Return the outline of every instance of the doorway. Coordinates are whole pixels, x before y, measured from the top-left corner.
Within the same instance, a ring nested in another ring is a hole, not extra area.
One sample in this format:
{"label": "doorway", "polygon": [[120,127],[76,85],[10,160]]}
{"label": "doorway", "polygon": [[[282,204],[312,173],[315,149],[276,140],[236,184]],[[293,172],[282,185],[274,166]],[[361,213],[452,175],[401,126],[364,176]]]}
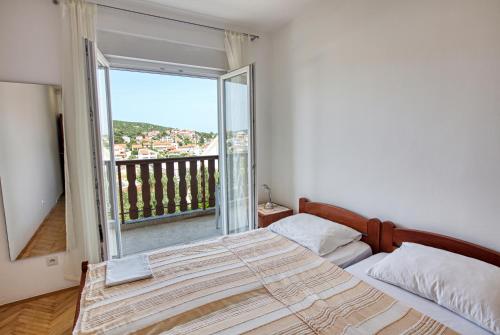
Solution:
{"label": "doorway", "polygon": [[175,245],[189,243],[253,229],[255,212],[253,148],[253,107],[252,66],[219,77],[156,72],[112,67],[96,49],[96,59],[94,88],[96,115],[93,126],[95,138],[97,191],[102,203],[101,226],[104,232],[105,259],[113,258]]}
{"label": "doorway", "polygon": [[217,195],[219,179],[218,102],[217,78],[188,76],[149,72],[117,68],[110,68],[110,89],[112,100],[114,144],[114,152],[117,168],[118,188],[118,208],[122,239],[122,247],[124,255],[217,237],[223,233],[220,216],[220,199]]}

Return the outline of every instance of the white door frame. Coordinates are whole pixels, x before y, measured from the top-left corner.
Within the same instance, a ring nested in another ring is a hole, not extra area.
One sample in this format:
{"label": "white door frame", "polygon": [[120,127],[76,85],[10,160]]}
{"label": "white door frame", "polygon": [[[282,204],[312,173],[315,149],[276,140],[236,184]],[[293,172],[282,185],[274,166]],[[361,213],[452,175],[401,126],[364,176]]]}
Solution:
{"label": "white door frame", "polygon": [[[96,47],[98,65],[100,65],[105,68],[106,86],[106,94],[108,125],[108,133],[111,135],[109,139],[110,151],[111,154],[108,168],[109,174],[108,178],[109,182],[110,193],[113,199],[112,205],[113,219],[110,223],[113,224],[116,232],[116,244],[118,258],[122,258],[122,251],[121,228],[118,210],[117,182],[116,184],[117,177],[115,172],[116,166],[114,154],[114,135],[113,122],[111,98],[110,83],[110,64],[100,50]],[[106,231],[107,234],[110,231]]]}
{"label": "white door frame", "polygon": [[255,149],[254,130],[255,126],[254,99],[254,86],[253,75],[254,73],[253,64],[248,65],[220,76],[219,85],[219,166],[221,185],[221,213],[224,236],[229,233],[229,228],[227,208],[227,187],[225,159],[226,155],[226,151],[225,142],[226,144],[225,132],[226,126],[225,109],[224,80],[246,73],[248,80],[249,114],[250,123],[249,128],[249,158],[248,162],[249,178],[249,188],[250,192],[249,201],[249,225],[248,229],[251,230],[256,227],[256,206],[255,183]]}
{"label": "white door frame", "polygon": [[109,134],[113,134],[109,79],[109,63],[101,52],[97,49],[92,41],[85,39],[85,43],[87,63],[88,92],[89,96],[90,118],[91,144],[93,152],[93,161],[98,217],[104,240],[103,257],[104,260],[112,259],[108,252],[110,237],[108,234],[110,230],[108,224],[113,224],[116,235],[116,245],[118,257],[122,257],[120,224],[118,217],[116,191],[116,176],[114,172],[115,167],[113,154],[114,142],[113,136],[110,136],[110,165],[113,165],[108,167],[111,196],[113,197],[112,208],[114,219],[108,222],[107,218],[106,199],[106,194],[103,185],[104,177],[102,167],[103,165],[102,154],[100,120],[100,116],[98,96],[98,89],[97,70],[99,65],[105,67],[107,104],[108,130]]}

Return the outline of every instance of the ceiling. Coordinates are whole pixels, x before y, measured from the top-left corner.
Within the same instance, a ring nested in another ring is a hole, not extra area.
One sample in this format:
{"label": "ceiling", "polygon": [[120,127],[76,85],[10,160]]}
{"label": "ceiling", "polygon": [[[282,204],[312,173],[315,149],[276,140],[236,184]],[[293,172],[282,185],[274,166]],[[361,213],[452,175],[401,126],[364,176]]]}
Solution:
{"label": "ceiling", "polygon": [[209,16],[228,23],[249,28],[258,32],[264,32],[271,31],[283,25],[292,19],[308,4],[319,0],[145,0],[143,1],[168,7],[174,9],[190,12],[194,14]]}

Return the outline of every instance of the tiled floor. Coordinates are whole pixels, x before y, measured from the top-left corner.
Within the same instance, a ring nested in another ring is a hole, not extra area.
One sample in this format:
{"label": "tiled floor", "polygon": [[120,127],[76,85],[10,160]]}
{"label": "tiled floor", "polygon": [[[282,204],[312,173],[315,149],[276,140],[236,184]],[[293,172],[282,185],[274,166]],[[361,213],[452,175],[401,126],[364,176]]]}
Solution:
{"label": "tiled floor", "polygon": [[199,217],[187,219],[181,221],[151,225],[127,230],[122,230],[122,247],[124,256],[145,251],[158,249],[169,246],[188,243],[213,238],[222,235],[222,227],[216,228],[215,215],[208,215]]}

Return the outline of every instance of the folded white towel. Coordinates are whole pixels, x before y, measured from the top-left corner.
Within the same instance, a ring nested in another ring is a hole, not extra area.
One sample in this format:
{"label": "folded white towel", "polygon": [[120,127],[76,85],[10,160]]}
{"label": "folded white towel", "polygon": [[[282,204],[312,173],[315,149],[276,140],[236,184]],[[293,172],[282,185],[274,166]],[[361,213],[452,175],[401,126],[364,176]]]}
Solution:
{"label": "folded white towel", "polygon": [[113,286],[148,278],[152,278],[153,277],[149,261],[149,257],[145,254],[139,254],[117,259],[109,260],[106,265],[106,277],[105,286]]}

